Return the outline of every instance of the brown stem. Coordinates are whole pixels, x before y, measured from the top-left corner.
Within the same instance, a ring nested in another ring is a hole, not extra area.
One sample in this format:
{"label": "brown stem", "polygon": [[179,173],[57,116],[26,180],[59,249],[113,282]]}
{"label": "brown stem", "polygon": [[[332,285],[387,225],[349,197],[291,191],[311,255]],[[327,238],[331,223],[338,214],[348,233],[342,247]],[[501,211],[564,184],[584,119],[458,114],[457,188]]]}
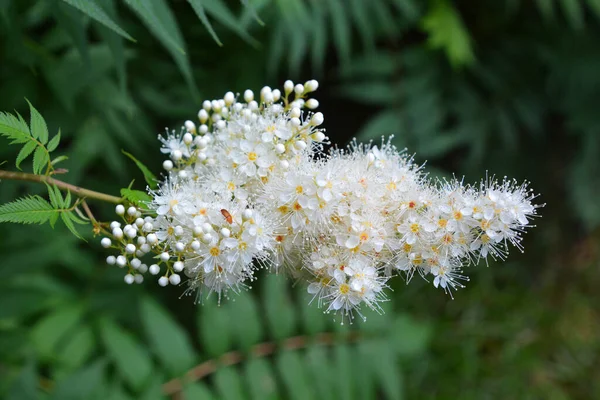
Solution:
{"label": "brown stem", "polygon": [[44,176],[20,172],[15,172],[0,170],[0,179],[25,181],[41,183],[45,183],[57,186],[61,190],[69,191],[80,198],[92,198],[98,200],[117,204],[123,202],[122,198],[94,191],[79,187],[53,178],[48,176]]}
{"label": "brown stem", "polygon": [[[217,359],[212,359],[204,362],[194,367],[186,373],[183,378],[176,378],[163,384],[162,389],[163,394],[170,396],[175,400],[179,394],[183,388],[183,384],[199,380],[213,373],[220,367],[228,366],[237,364],[243,361],[245,357],[244,353],[239,351],[232,351],[222,355]],[[336,335],[333,333],[320,333],[316,337],[300,336],[292,337],[285,340],[280,344],[282,348],[288,350],[294,350],[303,348],[312,343],[318,343],[324,345],[331,345],[335,343]],[[252,357],[260,358],[273,354],[278,348],[277,342],[263,342],[252,347],[249,353]],[[359,338],[356,333],[352,333],[345,340],[352,342]]]}
{"label": "brown stem", "polygon": [[97,222],[90,209],[87,203],[86,203],[84,199],[81,204],[86,214],[92,223],[92,224],[96,224]]}

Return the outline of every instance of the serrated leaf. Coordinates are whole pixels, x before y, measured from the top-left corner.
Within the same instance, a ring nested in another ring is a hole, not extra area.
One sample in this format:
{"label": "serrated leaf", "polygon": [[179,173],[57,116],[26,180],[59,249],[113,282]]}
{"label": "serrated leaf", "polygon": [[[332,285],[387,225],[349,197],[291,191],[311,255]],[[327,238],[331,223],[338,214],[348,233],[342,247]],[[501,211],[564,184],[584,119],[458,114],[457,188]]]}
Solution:
{"label": "serrated leaf", "polygon": [[250,11],[250,15],[254,18],[259,25],[264,26],[265,26],[265,24],[259,16],[256,10],[249,0],[240,0],[240,1],[246,8],[246,9]]}
{"label": "serrated leaf", "polygon": [[148,185],[151,189],[155,189],[158,187],[157,182],[156,176],[142,163],[136,159],[133,155],[123,150],[122,149],[122,153],[136,163],[136,164],[143,174],[146,181]]}
{"label": "serrated leaf", "polygon": [[215,42],[220,46],[223,46],[206,15],[204,8],[202,4],[204,0],[188,0],[188,1],[194,10],[196,14],[210,34]]}
{"label": "serrated leaf", "polygon": [[46,150],[44,147],[38,146],[34,153],[33,158],[33,170],[34,174],[39,175],[43,172],[43,170],[46,166],[49,160],[49,158]]}
{"label": "serrated leaf", "polygon": [[94,334],[92,330],[89,326],[84,325],[79,327],[72,333],[70,335],[64,346],[60,346],[59,356],[62,364],[71,369],[81,367],[96,349],[96,342]]}
{"label": "serrated leaf", "polygon": [[121,196],[133,203],[137,205],[143,205],[152,201],[152,197],[145,192],[126,188],[122,188],[120,192]]}
{"label": "serrated leaf", "polygon": [[50,141],[47,146],[48,153],[54,151],[58,147],[60,140],[61,133],[60,130],[59,131]]}
{"label": "serrated leaf", "polygon": [[101,384],[103,379],[106,360],[99,360],[94,363],[83,368],[57,383],[53,392],[49,398],[52,400],[87,400],[91,398],[93,393]]}
{"label": "serrated leaf", "polygon": [[146,296],[141,302],[140,316],[151,348],[165,367],[173,374],[178,374],[182,373],[192,366],[197,359],[194,351],[184,329],[176,323],[165,309],[153,300]]}
{"label": "serrated leaf", "polygon": [[125,332],[118,326],[108,319],[103,319],[100,324],[100,331],[102,340],[110,356],[114,362],[121,377],[136,390],[140,390],[148,380],[152,371],[152,362],[147,353],[130,334]]}
{"label": "serrated leaf", "polygon": [[37,143],[35,142],[27,142],[20,151],[17,156],[15,165],[20,171],[20,166],[21,162],[25,160],[35,149],[37,147]]}
{"label": "serrated leaf", "polygon": [[68,156],[63,156],[65,155],[57,157],[51,161],[51,164],[54,166],[59,163],[68,159]]}
{"label": "serrated leaf", "polygon": [[250,396],[251,400],[275,400],[280,398],[277,388],[277,383],[273,369],[270,364],[270,363],[260,358],[254,358],[245,363],[245,378]]}
{"label": "serrated leaf", "polygon": [[78,238],[82,240],[85,240],[77,231],[70,216],[70,212],[64,212],[60,214],[61,219],[67,228],[68,228],[70,232]]}
{"label": "serrated leaf", "polygon": [[87,35],[87,25],[86,21],[77,10],[62,3],[58,3],[52,9],[59,27],[63,29],[68,34],[84,62],[87,67],[91,66],[88,40]]}
{"label": "serrated leaf", "polygon": [[0,206],[0,222],[8,222],[26,224],[42,224],[46,222],[55,214],[60,212],[59,210],[55,210],[47,201],[39,196],[35,195],[18,199],[12,202],[7,203]]}
{"label": "serrated leaf", "polygon": [[26,143],[30,141],[31,137],[29,128],[26,122],[22,118],[18,118],[11,114],[3,112],[0,112],[0,135],[4,136],[11,140],[10,144],[17,143]]}
{"label": "serrated leaf", "polygon": [[330,8],[330,15],[333,32],[333,38],[338,55],[340,66],[350,62],[351,42],[351,38],[352,34],[348,16],[346,14],[346,9],[340,0],[331,0],[327,2]]}
{"label": "serrated leaf", "polygon": [[135,42],[135,40],[128,33],[115,23],[103,9],[93,0],[63,0],[63,1],[79,10],[90,17],[128,40]]}
{"label": "serrated leaf", "polygon": [[214,382],[218,392],[220,400],[243,400],[247,398],[239,375],[234,367],[227,367],[223,368],[219,368],[214,375]]}
{"label": "serrated leaf", "polygon": [[447,0],[435,0],[430,7],[428,13],[422,18],[422,26],[429,36],[428,42],[431,47],[435,49],[440,49],[444,51],[452,66],[457,67],[461,67],[471,64],[475,59],[470,36],[458,12],[452,4]]}
{"label": "serrated leaf", "polygon": [[30,108],[30,125],[31,135],[35,138],[39,140],[42,144],[46,144],[48,140],[48,129],[45,120],[37,110],[33,106],[28,100],[26,100]]}
{"label": "serrated leaf", "polygon": [[208,387],[204,384],[200,382],[195,382],[193,383],[189,383],[184,386],[182,391],[184,399],[197,400],[214,400],[216,399],[213,395]]}
{"label": "serrated leaf", "polygon": [[230,325],[232,319],[227,306],[220,306],[214,296],[204,301],[203,307],[199,308],[198,319],[198,324],[201,340],[206,350],[211,356],[216,357],[224,353],[230,349],[232,344],[232,332],[235,328]]}
{"label": "serrated leaf", "polygon": [[56,311],[48,315],[35,326],[31,332],[31,340],[33,345],[41,356],[45,357],[49,357],[53,356],[60,341],[66,337],[69,332],[79,323],[83,315],[84,309],[81,304],[75,304],[73,305],[64,305]]}

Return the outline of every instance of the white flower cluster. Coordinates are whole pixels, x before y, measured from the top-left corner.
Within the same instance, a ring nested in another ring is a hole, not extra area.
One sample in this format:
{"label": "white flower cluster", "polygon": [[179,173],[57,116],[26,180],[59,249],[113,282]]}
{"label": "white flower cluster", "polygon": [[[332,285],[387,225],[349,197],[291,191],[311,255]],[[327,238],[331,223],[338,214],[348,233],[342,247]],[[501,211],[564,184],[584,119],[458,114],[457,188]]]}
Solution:
{"label": "white flower cluster", "polygon": [[[117,206],[117,214],[123,216],[124,229],[116,220],[111,225],[113,239],[104,238],[101,245],[119,249],[119,256],[109,256],[106,262],[128,268],[126,283],[141,282],[146,271],[159,276],[158,283],[162,286],[180,284],[182,272],[187,277],[190,289],[206,290],[220,294],[244,289],[260,267],[288,273],[294,278],[308,283],[308,291],[326,311],[340,312],[350,318],[363,307],[380,310],[379,302],[386,300],[387,279],[400,274],[408,281],[417,273],[424,278],[431,276],[434,284],[449,293],[467,281],[461,269],[489,256],[504,259],[509,243],[520,248],[521,235],[538,207],[531,203],[535,196],[526,187],[507,180],[500,182],[485,180],[477,188],[458,181],[432,183],[412,160],[386,141],[379,146],[353,143],[348,149],[324,152],[323,145],[328,143],[322,126],[323,113],[310,111],[318,107],[318,101],[307,96],[318,88],[318,82],[311,80],[302,85],[286,81],[283,92],[266,87],[261,90],[259,102],[248,89],[240,102],[231,91],[220,100],[205,101],[198,115],[198,124],[188,120],[180,133],[171,132],[160,138],[163,144],[162,153],[170,155],[163,165],[168,174],[157,191],[150,191],[153,200],[145,210]],[[156,262],[148,267],[139,260],[147,253],[155,253]]]}

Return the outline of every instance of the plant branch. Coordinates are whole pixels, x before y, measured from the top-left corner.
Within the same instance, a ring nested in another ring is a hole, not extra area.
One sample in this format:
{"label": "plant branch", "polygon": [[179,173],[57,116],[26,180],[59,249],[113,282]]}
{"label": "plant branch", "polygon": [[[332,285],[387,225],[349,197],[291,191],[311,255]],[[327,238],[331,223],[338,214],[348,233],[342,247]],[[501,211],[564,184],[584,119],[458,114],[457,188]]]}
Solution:
{"label": "plant branch", "polygon": [[69,191],[73,194],[81,198],[90,198],[116,204],[120,203],[124,200],[119,197],[106,194],[86,189],[52,178],[53,177],[20,172],[15,172],[0,170],[0,179],[35,182],[40,183],[45,183],[57,186],[61,190]]}
{"label": "plant branch", "polygon": [[[240,351],[232,351],[222,355],[217,359],[212,359],[204,362],[192,368],[181,378],[176,378],[163,384],[162,389],[163,394],[176,399],[183,388],[184,383],[194,382],[203,378],[215,372],[218,368],[237,364],[241,362],[245,359],[245,353]],[[252,347],[248,353],[249,356],[258,358],[267,356],[276,352],[278,348],[289,350],[295,350],[303,348],[312,343],[327,345],[333,345],[339,337],[336,333],[321,333],[314,337],[306,336],[299,336],[291,337],[283,341],[279,346],[277,342],[266,342],[260,343]],[[346,337],[347,341],[352,342],[356,341],[359,337],[357,333],[352,333]]]}

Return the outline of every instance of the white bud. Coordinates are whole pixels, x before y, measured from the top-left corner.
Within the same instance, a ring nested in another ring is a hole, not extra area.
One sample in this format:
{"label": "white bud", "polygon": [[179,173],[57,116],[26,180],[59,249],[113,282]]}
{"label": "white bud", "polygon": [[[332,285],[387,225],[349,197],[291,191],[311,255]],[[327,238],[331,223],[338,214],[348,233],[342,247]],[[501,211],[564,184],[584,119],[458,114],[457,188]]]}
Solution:
{"label": "white bud", "polygon": [[166,287],[168,285],[169,281],[170,280],[166,277],[164,276],[159,278],[158,283],[161,287]]}
{"label": "white bud", "polygon": [[207,233],[202,236],[201,241],[206,244],[210,243],[211,242],[213,237],[212,236],[211,234]]}
{"label": "white bud", "polygon": [[121,223],[120,223],[116,221],[112,221],[110,224],[110,229],[112,230],[116,228],[120,228],[121,227]]}
{"label": "white bud", "polygon": [[183,271],[184,267],[184,263],[180,261],[178,261],[174,263],[173,266],[174,271],[179,272]]}
{"label": "white bud", "polygon": [[280,163],[281,168],[285,170],[287,170],[289,167],[289,162],[286,160],[281,160]]}
{"label": "white bud", "polygon": [[207,110],[203,109],[201,109],[198,114],[199,121],[203,124],[208,120],[208,115],[209,117]]}
{"label": "white bud", "polygon": [[184,124],[184,126],[187,131],[188,132],[192,132],[193,134],[196,130],[196,126],[195,123],[190,120],[186,120]]}
{"label": "white bud", "polygon": [[305,106],[310,109],[314,109],[318,108],[319,104],[319,102],[315,99],[310,99],[306,101]]}
{"label": "white bud", "polygon": [[114,265],[116,262],[116,257],[111,255],[106,258],[106,263],[110,265]]}
{"label": "white bud", "polygon": [[301,114],[301,110],[302,109],[295,107],[291,109],[290,117],[295,118],[299,118]]}
{"label": "white bud", "polygon": [[224,101],[226,105],[230,105],[234,102],[235,98],[235,95],[231,92],[227,92],[224,97]]}
{"label": "white bud", "polygon": [[180,150],[176,149],[171,152],[171,158],[176,161],[178,161],[182,159],[183,158],[183,154]]}
{"label": "white bud", "polygon": [[252,101],[248,104],[248,109],[251,110],[257,110],[258,108],[258,103],[254,100]]}
{"label": "white bud", "polygon": [[208,233],[214,230],[211,224],[206,222],[202,224],[203,231],[207,233]]}
{"label": "white bud", "polygon": [[125,233],[126,236],[132,239],[136,237],[137,233],[137,232],[134,228],[130,228],[126,230]]}
{"label": "white bud", "polygon": [[200,246],[200,242],[196,240],[193,240],[191,244],[191,248],[194,250],[199,250],[201,245]]}
{"label": "white bud", "polygon": [[124,279],[125,283],[130,284],[132,284],[134,281],[134,276],[130,274],[126,274],[124,277]]}
{"label": "white bud", "polygon": [[193,229],[193,233],[195,237],[199,237],[200,235],[204,233],[204,232],[201,226],[195,226]]}
{"label": "white bud", "polygon": [[141,249],[137,249],[139,250],[136,250],[135,255],[136,257],[140,258],[144,256],[145,254]]}
{"label": "white bud", "polygon": [[148,270],[148,266],[145,264],[141,264],[139,268],[138,269],[139,272],[142,273],[146,273]]}
{"label": "white bud", "polygon": [[280,90],[276,89],[272,91],[273,100],[276,101],[277,101],[281,98],[281,94]]}
{"label": "white bud", "polygon": [[210,111],[212,107],[211,103],[212,102],[208,100],[204,100],[202,105],[204,110],[206,111]]}
{"label": "white bud", "polygon": [[168,252],[164,252],[160,254],[160,259],[165,262],[169,260],[170,256]]}
{"label": "white bud", "polygon": [[321,131],[316,131],[313,135],[313,139],[317,142],[323,142],[325,139],[325,134]]}
{"label": "white bud", "polygon": [[231,233],[231,231],[230,230],[226,228],[222,228],[220,232],[223,237],[230,237]]}
{"label": "white bud", "polygon": [[110,239],[105,237],[101,241],[101,246],[105,248],[109,248],[111,246],[112,242]]}
{"label": "white bud", "polygon": [[194,138],[192,134],[188,132],[183,135],[183,141],[186,145],[190,145],[193,141]]}
{"label": "white bud", "polygon": [[169,282],[173,285],[178,285],[181,281],[181,277],[177,274],[172,274],[169,278]]}
{"label": "white bud", "polygon": [[307,147],[307,143],[305,141],[299,140],[295,142],[294,146],[299,150],[303,150]]}
{"label": "white bud", "polygon": [[151,245],[156,244],[158,242],[158,238],[157,238],[156,234],[152,233],[147,235],[147,243]]}
{"label": "white bud", "polygon": [[127,259],[123,255],[119,255],[116,259],[116,265],[122,268],[127,264]]}
{"label": "white bud", "polygon": [[144,219],[143,219],[139,217],[135,219],[135,225],[139,228],[141,228],[144,224]]}
{"label": "white bud", "polygon": [[219,129],[224,129],[226,125],[225,121],[221,120],[216,123],[216,127]]}
{"label": "white bud", "polygon": [[319,86],[319,85],[318,81],[313,79],[306,82],[305,83],[305,88],[307,92],[312,92],[317,90]]}
{"label": "white bud", "polygon": [[120,204],[115,207],[115,211],[117,215],[124,215],[125,211],[125,209],[123,205]]}
{"label": "white bud", "polygon": [[131,265],[134,269],[138,269],[140,267],[141,263],[141,261],[137,258],[133,258],[130,263]]}
{"label": "white bud", "polygon": [[252,218],[253,214],[253,211],[250,209],[245,209],[242,213],[242,218],[245,222],[246,221]]}
{"label": "white bud", "polygon": [[318,112],[314,114],[311,119],[311,124],[317,126],[321,125],[324,121],[324,117],[322,113],[320,112]]}
{"label": "white bud", "polygon": [[290,80],[286,80],[284,83],[284,90],[286,94],[286,95],[290,93],[291,93],[294,88],[294,83]]}
{"label": "white bud", "polygon": [[294,87],[294,92],[298,95],[302,95],[304,91],[304,85],[300,84],[296,84]]}
{"label": "white bud", "polygon": [[206,134],[208,131],[208,126],[206,124],[202,124],[199,129],[199,132],[202,134]]}
{"label": "white bud", "polygon": [[272,103],[274,101],[274,97],[272,93],[273,92],[266,92],[262,97],[263,101],[268,104]]}
{"label": "white bud", "polygon": [[142,236],[139,236],[137,239],[137,244],[140,246],[144,244],[146,244],[146,239],[147,241],[146,237]]}
{"label": "white bud", "polygon": [[276,151],[281,154],[285,152],[285,147],[282,143],[278,143],[275,147]]}
{"label": "white bud", "polygon": [[134,279],[136,284],[140,284],[142,283],[144,279],[143,275],[139,274],[138,274],[134,276]]}
{"label": "white bud", "polygon": [[293,127],[299,127],[301,123],[300,119],[295,117],[290,119],[290,122]]}
{"label": "white bud", "polygon": [[175,247],[176,251],[181,252],[183,252],[185,249],[185,244],[181,242],[177,242],[175,245]]}
{"label": "white bud", "polygon": [[151,246],[147,243],[145,243],[140,246],[140,251],[145,254],[151,251]]}
{"label": "white bud", "polygon": [[264,95],[267,93],[271,93],[272,91],[272,90],[269,86],[265,86],[260,90],[261,99],[264,99]]}
{"label": "white bud", "polygon": [[112,234],[114,238],[118,239],[122,239],[124,234],[122,229],[120,228],[115,228],[112,230]]}
{"label": "white bud", "polygon": [[136,246],[130,243],[125,246],[125,251],[129,254],[134,254],[136,251]]}
{"label": "white bud", "polygon": [[174,233],[176,236],[180,236],[183,235],[184,231],[183,227],[182,227],[179,225],[178,225],[174,227]]}
{"label": "white bud", "polygon": [[254,98],[254,94],[252,90],[246,90],[244,93],[244,99],[247,103],[251,102]]}
{"label": "white bud", "polygon": [[149,270],[150,274],[155,275],[157,275],[160,271],[160,267],[156,264],[152,264],[149,268]]}
{"label": "white bud", "polygon": [[149,232],[153,230],[153,224],[150,222],[145,222],[143,225],[142,230],[145,232]]}
{"label": "white bud", "polygon": [[224,105],[224,102],[223,105],[220,101],[216,100],[213,100],[211,104],[214,112],[219,113]]}
{"label": "white bud", "polygon": [[243,109],[244,105],[241,103],[235,103],[233,107],[234,111],[239,112]]}
{"label": "white bud", "polygon": [[162,165],[165,170],[168,171],[172,170],[174,166],[172,161],[170,160],[165,160]]}

